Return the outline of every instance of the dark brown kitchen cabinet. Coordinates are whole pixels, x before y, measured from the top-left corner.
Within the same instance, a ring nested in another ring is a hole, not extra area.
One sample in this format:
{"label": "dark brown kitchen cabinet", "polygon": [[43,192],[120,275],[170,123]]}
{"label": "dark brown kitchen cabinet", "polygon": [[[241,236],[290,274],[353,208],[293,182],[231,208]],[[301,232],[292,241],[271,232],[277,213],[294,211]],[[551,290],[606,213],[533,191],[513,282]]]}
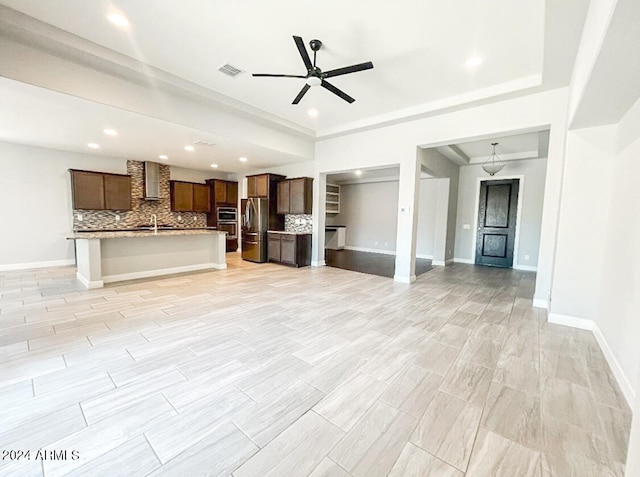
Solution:
{"label": "dark brown kitchen cabinet", "polygon": [[211,186],[213,194],[212,195],[215,207],[226,206],[237,207],[238,197],[238,183],[233,181],[229,181],[216,179],[206,181]]}
{"label": "dark brown kitchen cabinet", "polygon": [[171,180],[170,185],[171,210],[178,212],[199,212],[208,213],[211,211],[210,200],[210,189],[208,185],[203,184]]}
{"label": "dark brown kitchen cabinet", "polygon": [[194,192],[193,183],[177,181],[170,181],[171,209],[172,211],[183,212],[190,212],[194,210]]}
{"label": "dark brown kitchen cabinet", "polygon": [[294,234],[288,233],[268,232],[268,257],[269,261],[298,267],[310,265],[311,259],[311,234]]}
{"label": "dark brown kitchen cabinet", "polygon": [[113,210],[122,211],[131,210],[131,177],[127,175],[75,170],[70,170],[71,176],[73,204],[73,208],[79,210]]}
{"label": "dark brown kitchen cabinet", "polygon": [[211,209],[210,204],[210,191],[208,185],[200,184],[193,184],[193,210],[196,212],[210,212]]}
{"label": "dark brown kitchen cabinet", "polygon": [[[228,181],[220,179],[208,179],[206,182],[210,192],[210,196],[211,208],[207,218],[207,222],[208,226],[216,227],[218,230],[227,232],[226,247],[227,252],[236,251],[238,248],[238,221],[231,219],[229,215],[231,211],[226,209],[234,209],[237,215],[238,199],[238,183],[234,181]],[[225,213],[219,221],[218,212],[219,208],[225,208]]]}
{"label": "dark brown kitchen cabinet", "polygon": [[263,175],[249,176],[247,177],[248,191],[248,197],[266,198],[269,197],[269,174],[261,174]]}
{"label": "dark brown kitchen cabinet", "polygon": [[268,260],[275,262],[280,262],[281,258],[281,234],[268,233]]}
{"label": "dark brown kitchen cabinet", "polygon": [[277,190],[277,214],[289,214],[290,204],[290,180],[285,180],[278,183]]}
{"label": "dark brown kitchen cabinet", "polygon": [[277,204],[277,214],[283,214],[308,215],[312,213],[313,191],[313,178],[301,177],[303,178],[288,179],[278,183]]}
{"label": "dark brown kitchen cabinet", "polygon": [[112,210],[119,210],[123,211],[127,210],[131,210],[131,177],[126,175],[120,175],[104,174],[104,185],[105,209]]}
{"label": "dark brown kitchen cabinet", "polygon": [[248,198],[271,198],[276,196],[276,187],[279,182],[285,179],[284,176],[273,174],[259,174],[261,175],[247,176]]}

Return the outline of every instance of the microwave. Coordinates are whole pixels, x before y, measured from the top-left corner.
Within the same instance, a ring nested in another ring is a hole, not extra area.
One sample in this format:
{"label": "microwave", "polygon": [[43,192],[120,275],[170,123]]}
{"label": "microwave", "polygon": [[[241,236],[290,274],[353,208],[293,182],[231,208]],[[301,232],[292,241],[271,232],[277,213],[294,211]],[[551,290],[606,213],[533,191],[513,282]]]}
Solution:
{"label": "microwave", "polygon": [[217,207],[217,222],[237,222],[237,208],[231,207]]}

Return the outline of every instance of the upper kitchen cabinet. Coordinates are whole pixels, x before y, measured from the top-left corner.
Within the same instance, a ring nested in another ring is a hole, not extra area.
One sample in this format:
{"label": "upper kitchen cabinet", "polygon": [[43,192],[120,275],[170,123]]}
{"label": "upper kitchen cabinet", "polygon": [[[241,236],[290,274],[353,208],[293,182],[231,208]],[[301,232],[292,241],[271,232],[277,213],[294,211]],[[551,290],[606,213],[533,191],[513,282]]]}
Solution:
{"label": "upper kitchen cabinet", "polygon": [[71,176],[73,204],[73,209],[86,210],[113,210],[122,211],[131,210],[131,176],[125,175],[75,170],[70,170]]}
{"label": "upper kitchen cabinet", "polygon": [[171,209],[172,211],[183,212],[190,212],[194,210],[194,185],[193,183],[177,181],[170,181]]}
{"label": "upper kitchen cabinet", "polygon": [[212,196],[215,207],[222,206],[226,206],[237,207],[238,197],[238,183],[233,181],[229,181],[218,179],[211,179],[206,181],[210,186],[213,193]]}
{"label": "upper kitchen cabinet", "polygon": [[208,185],[202,184],[193,184],[193,210],[196,212],[210,212],[211,209],[210,204],[210,189]]}
{"label": "upper kitchen cabinet", "polygon": [[279,182],[277,186],[278,190],[277,195],[277,214],[283,214],[308,215],[312,213],[313,179],[306,177],[289,179]]}
{"label": "upper kitchen cabinet", "polygon": [[131,177],[126,175],[103,174],[104,185],[105,209],[112,210],[119,210],[123,211],[132,209],[131,202]]}
{"label": "upper kitchen cabinet", "polygon": [[273,174],[259,174],[261,175],[247,176],[248,196],[250,198],[267,198],[275,196],[277,183],[285,179],[284,176]]}
{"label": "upper kitchen cabinet", "polygon": [[200,212],[207,213],[211,211],[210,194],[210,189],[209,185],[203,184],[180,181],[170,180],[171,211],[182,212]]}

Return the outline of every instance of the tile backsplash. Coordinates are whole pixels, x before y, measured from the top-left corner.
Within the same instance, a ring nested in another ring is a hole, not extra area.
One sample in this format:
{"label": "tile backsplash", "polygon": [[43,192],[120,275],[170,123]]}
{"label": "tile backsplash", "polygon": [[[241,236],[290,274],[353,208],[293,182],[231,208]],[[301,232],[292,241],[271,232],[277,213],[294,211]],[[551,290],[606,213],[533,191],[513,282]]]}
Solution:
{"label": "tile backsplash", "polygon": [[[170,169],[168,165],[160,164],[159,170],[160,182],[160,200],[144,200],[144,163],[139,161],[127,160],[127,172],[131,177],[132,211],[118,212],[102,210],[73,210],[73,230],[100,229],[116,229],[150,225],[151,215],[156,214],[158,225],[168,225],[180,227],[207,227],[207,214],[191,212],[172,212],[170,208]],[[78,220],[81,215],[83,220]],[[119,215],[119,221],[115,220]]]}
{"label": "tile backsplash", "polygon": [[286,214],[285,217],[285,231],[291,232],[304,233],[312,233],[312,215],[298,215]]}

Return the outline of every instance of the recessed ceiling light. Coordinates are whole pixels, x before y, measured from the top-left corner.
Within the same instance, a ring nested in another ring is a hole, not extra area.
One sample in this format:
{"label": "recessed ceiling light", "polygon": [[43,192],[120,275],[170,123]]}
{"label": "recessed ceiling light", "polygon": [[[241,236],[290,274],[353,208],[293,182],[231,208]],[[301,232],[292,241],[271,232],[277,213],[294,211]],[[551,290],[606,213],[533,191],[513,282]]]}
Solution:
{"label": "recessed ceiling light", "polygon": [[183,148],[187,151],[192,152],[194,151],[194,147],[190,145],[187,145]]}
{"label": "recessed ceiling light", "polygon": [[239,160],[241,162],[247,162],[248,159],[245,157],[240,157]]}
{"label": "recessed ceiling light", "polygon": [[469,67],[474,67],[479,66],[482,62],[483,61],[482,58],[478,57],[470,57],[466,62],[466,66]]}
{"label": "recessed ceiling light", "polygon": [[107,16],[108,20],[115,25],[121,27],[128,27],[130,24],[127,18],[123,15],[119,13],[114,13]]}
{"label": "recessed ceiling light", "polygon": [[211,164],[210,167],[213,168],[218,168],[218,165],[216,164]]}
{"label": "recessed ceiling light", "polygon": [[109,136],[115,136],[118,134],[116,130],[112,129],[105,129],[103,130],[104,134],[105,134]]}
{"label": "recessed ceiling light", "polygon": [[168,156],[163,154],[164,155],[159,155],[159,157],[158,155],[159,159],[163,160],[167,160],[168,158]]}
{"label": "recessed ceiling light", "polygon": [[317,117],[319,113],[317,109],[313,109],[313,108],[308,110],[308,115],[312,117]]}
{"label": "recessed ceiling light", "polygon": [[362,171],[361,170],[357,170],[354,172],[356,176],[358,176],[362,175]]}
{"label": "recessed ceiling light", "polygon": [[99,144],[91,142],[92,143],[87,143],[87,146],[90,148],[94,149],[98,149],[100,148]]}

